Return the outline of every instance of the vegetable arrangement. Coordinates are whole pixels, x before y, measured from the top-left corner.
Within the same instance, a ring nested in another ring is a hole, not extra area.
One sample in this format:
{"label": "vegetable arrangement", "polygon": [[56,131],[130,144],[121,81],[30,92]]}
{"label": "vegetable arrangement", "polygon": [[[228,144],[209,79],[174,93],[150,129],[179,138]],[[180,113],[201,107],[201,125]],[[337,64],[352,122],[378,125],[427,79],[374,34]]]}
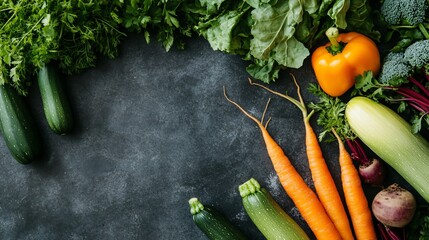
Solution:
{"label": "vegetable arrangement", "polygon": [[[197,34],[205,38],[214,50],[238,55],[250,63],[247,69],[252,78],[268,83],[276,81],[282,68],[300,68],[309,55],[319,86],[311,85],[309,91],[320,97],[320,102],[307,105],[314,111],[308,112],[295,79],[299,100],[274,91],[258,83],[251,83],[291,102],[301,110],[305,129],[305,146],[315,191],[307,185],[276,141],[267,130],[269,120],[257,119],[224,94],[226,99],[257,124],[262,134],[267,151],[281,184],[316,237],[322,239],[376,239],[373,216],[381,223],[381,235],[388,240],[393,227],[404,227],[413,221],[423,233],[429,232],[421,222],[427,224],[427,218],[412,221],[415,209],[411,199],[409,214],[394,224],[380,214],[380,208],[395,216],[393,209],[387,207],[393,200],[381,206],[376,198],[370,210],[361,182],[383,187],[386,170],[382,164],[386,163],[396,171],[429,203],[429,191],[424,173],[428,172],[429,142],[417,132],[429,129],[429,61],[428,4],[427,0],[400,1],[386,0],[375,3],[365,0],[343,0],[305,1],[291,0],[201,1],[163,0],[100,1],[6,0],[0,4],[0,131],[12,155],[19,163],[26,164],[36,160],[42,149],[37,130],[24,100],[32,84],[38,85],[47,122],[53,133],[64,134],[72,131],[73,119],[61,74],[73,74],[95,65],[97,58],[103,56],[113,58],[117,56],[119,43],[129,33],[142,33],[147,43],[156,38],[168,52],[173,46],[183,48],[182,38]],[[269,239],[284,237],[296,239],[308,239],[307,235],[255,180],[251,179],[239,187],[246,211],[260,231]],[[215,210],[203,206],[195,197],[189,201],[194,222],[211,239],[245,239],[244,235]],[[338,143],[343,193],[338,191],[321,151],[319,140],[332,133]],[[320,114],[317,122],[324,130],[318,138],[309,121],[314,112]],[[381,40],[388,41],[394,45],[383,58],[375,43]],[[381,160],[367,157],[363,143]],[[326,33],[330,42],[316,49]],[[361,165],[357,170],[351,160],[357,160]],[[349,217],[341,199],[342,193],[345,199]],[[397,104],[397,113],[388,107]],[[388,32],[381,39],[381,30]],[[380,191],[381,197],[390,188]],[[403,113],[411,117],[402,118]]]}
{"label": "vegetable arrangement", "polygon": [[294,76],[292,76],[298,89],[298,95],[299,101],[289,96],[273,91],[266,87],[255,83],[250,83],[259,86],[270,92],[288,100],[295,105],[301,110],[303,117],[305,129],[305,139],[306,151],[310,169],[317,195],[319,198],[328,215],[331,219],[343,239],[353,239],[353,235],[350,226],[349,221],[340,196],[322,153],[317,137],[310,123],[310,118],[313,112],[308,113],[305,104],[301,95],[299,86]]}
{"label": "vegetable arrangement", "polygon": [[341,236],[317,196],[310,187],[306,184],[304,180],[296,170],[281,148],[271,136],[267,130],[267,124],[263,125],[262,120],[260,121],[248,113],[238,104],[227,97],[225,91],[224,92],[225,96],[228,101],[233,104],[248,117],[256,123],[261,130],[268,154],[281,184],[298,209],[309,226],[318,239],[341,239]]}

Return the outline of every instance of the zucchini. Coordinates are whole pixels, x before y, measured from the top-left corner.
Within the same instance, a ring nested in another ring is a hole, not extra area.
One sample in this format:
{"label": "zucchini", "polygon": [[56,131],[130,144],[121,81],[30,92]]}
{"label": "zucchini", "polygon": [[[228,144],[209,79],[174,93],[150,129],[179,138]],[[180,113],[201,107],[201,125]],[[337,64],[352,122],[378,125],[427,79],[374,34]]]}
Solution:
{"label": "zucchini", "polygon": [[389,108],[366,97],[354,97],[348,103],[346,107],[345,114],[347,120],[351,128],[362,141],[376,154],[400,174],[425,200],[429,202],[429,187],[427,175],[429,172],[429,142],[424,139],[421,135],[412,133],[411,125],[394,111]]}
{"label": "zucchini", "polygon": [[49,126],[52,131],[58,134],[66,134],[72,129],[73,125],[73,119],[69,102],[64,87],[63,82],[60,78],[55,67],[51,64],[47,64],[40,68],[38,74],[38,81],[39,89],[42,101],[44,113]]}
{"label": "zucchini", "polygon": [[21,164],[27,164],[33,161],[40,153],[41,144],[40,143],[39,135],[28,108],[22,98],[15,89],[6,84],[0,85],[0,130],[4,140],[13,157]]}
{"label": "zucchini", "polygon": [[237,240],[246,239],[242,232],[228,221],[225,217],[216,210],[212,208],[203,206],[200,201],[196,198],[191,198],[189,201],[190,210],[193,217],[193,221],[198,227],[209,239],[216,240]]}
{"label": "zucchini", "polygon": [[262,188],[255,179],[251,178],[251,179],[239,186],[239,191],[242,198],[243,205],[247,213],[255,225],[268,240],[273,239],[281,239],[296,240],[309,239],[308,235],[304,231],[278,204],[272,197],[266,189]]}

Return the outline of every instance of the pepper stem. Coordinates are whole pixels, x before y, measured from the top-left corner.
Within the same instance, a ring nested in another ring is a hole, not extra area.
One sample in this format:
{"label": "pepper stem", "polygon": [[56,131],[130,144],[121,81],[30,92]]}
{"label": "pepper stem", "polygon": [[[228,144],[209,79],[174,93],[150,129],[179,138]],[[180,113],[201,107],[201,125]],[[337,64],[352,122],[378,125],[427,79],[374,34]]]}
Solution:
{"label": "pepper stem", "polygon": [[339,36],[339,32],[338,28],[334,27],[331,27],[326,30],[325,34],[328,38],[331,44],[331,45],[327,47],[328,52],[332,54],[333,55],[335,55],[339,53],[343,50],[345,44],[341,42],[338,42],[337,39]]}
{"label": "pepper stem", "polygon": [[338,29],[334,27],[331,27],[327,29],[325,33],[332,45],[332,46],[337,47],[339,46],[339,44],[337,40],[335,39],[337,39],[339,35],[339,31]]}

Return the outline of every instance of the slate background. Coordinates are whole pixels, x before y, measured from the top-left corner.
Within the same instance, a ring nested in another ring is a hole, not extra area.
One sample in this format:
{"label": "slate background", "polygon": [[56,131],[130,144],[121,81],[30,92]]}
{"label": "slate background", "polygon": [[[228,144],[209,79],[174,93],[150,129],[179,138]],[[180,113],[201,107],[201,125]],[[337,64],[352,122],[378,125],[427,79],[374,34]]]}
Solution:
{"label": "slate background", "polygon": [[[198,197],[204,205],[216,208],[241,229],[251,239],[264,239],[243,210],[237,186],[254,176],[272,195],[276,201],[309,233],[308,228],[281,187],[270,163],[260,132],[255,124],[224,99],[222,87],[226,86],[229,96],[259,119],[267,100],[273,97],[266,116],[273,117],[268,129],[290,158],[307,183],[312,185],[304,148],[304,130],[300,111],[290,103],[248,83],[245,68],[248,64],[238,57],[214,51],[204,39],[195,38],[188,41],[184,51],[174,49],[166,53],[159,43],[146,45],[142,36],[132,36],[122,42],[119,58],[112,60],[101,58],[96,67],[74,76],[65,77],[75,119],[75,128],[69,135],[59,136],[49,130],[44,118],[38,91],[33,88],[28,99],[43,140],[44,153],[40,160],[29,165],[19,165],[10,155],[3,141],[0,142],[0,239],[207,239],[192,222],[187,201],[192,197]],[[306,103],[315,100],[305,89],[315,79],[308,60],[303,68],[292,71],[300,82]],[[341,192],[336,143],[321,145],[326,159]],[[269,87],[296,97],[295,88],[287,71],[282,73],[280,79]],[[370,201],[377,189],[366,187]],[[318,133],[318,128],[313,117],[313,125]]]}

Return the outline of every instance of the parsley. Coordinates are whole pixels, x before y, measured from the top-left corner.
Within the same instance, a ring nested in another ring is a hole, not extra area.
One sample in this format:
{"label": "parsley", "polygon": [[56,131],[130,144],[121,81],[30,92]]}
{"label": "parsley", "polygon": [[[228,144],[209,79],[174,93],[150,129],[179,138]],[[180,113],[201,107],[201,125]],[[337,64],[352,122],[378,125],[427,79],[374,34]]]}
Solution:
{"label": "parsley", "polygon": [[352,140],[356,138],[349,125],[345,118],[345,112],[346,104],[340,98],[336,97],[332,97],[323,92],[319,86],[315,84],[310,84],[308,90],[311,93],[319,98],[319,101],[316,103],[311,102],[309,105],[309,108],[314,110],[318,115],[317,124],[323,128],[323,131],[319,135],[319,141],[325,140],[330,141],[336,140],[332,135],[327,139],[325,139],[326,135],[330,133],[334,127],[334,129],[343,140]]}
{"label": "parsley", "polygon": [[125,34],[120,31],[117,20],[114,16],[118,16],[119,1],[70,1],[24,0],[14,1],[10,0],[0,3],[0,84],[10,83],[20,94],[25,95],[37,69],[49,62],[56,61],[63,72],[74,73],[94,65],[98,55],[113,57],[117,56],[117,47],[120,40]]}

